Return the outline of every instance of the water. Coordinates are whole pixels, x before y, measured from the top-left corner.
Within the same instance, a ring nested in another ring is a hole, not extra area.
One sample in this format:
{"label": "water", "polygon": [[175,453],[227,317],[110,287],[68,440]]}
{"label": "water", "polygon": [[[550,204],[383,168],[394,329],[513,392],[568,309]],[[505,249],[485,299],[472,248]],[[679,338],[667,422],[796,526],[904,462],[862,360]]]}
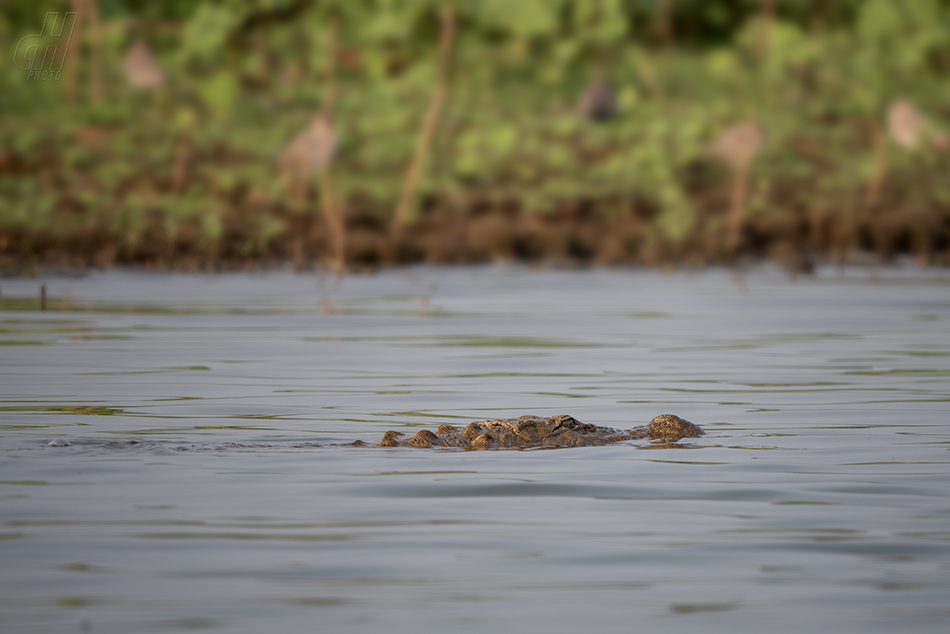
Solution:
{"label": "water", "polygon": [[[4,632],[176,632],[199,629],[233,632],[430,632],[725,631],[945,632],[950,624],[950,273],[909,268],[819,272],[818,278],[794,280],[767,268],[738,279],[727,272],[551,271],[488,267],[403,270],[339,279],[278,273],[205,276],[117,272],[1,282],[4,302],[35,296],[45,280],[53,311],[0,311],[0,629]],[[347,446],[354,441],[377,442],[387,429],[406,431],[524,413],[568,413],[586,422],[628,429],[670,412],[704,426],[708,435],[665,448],[641,441],[603,447],[529,451],[476,452]]]}

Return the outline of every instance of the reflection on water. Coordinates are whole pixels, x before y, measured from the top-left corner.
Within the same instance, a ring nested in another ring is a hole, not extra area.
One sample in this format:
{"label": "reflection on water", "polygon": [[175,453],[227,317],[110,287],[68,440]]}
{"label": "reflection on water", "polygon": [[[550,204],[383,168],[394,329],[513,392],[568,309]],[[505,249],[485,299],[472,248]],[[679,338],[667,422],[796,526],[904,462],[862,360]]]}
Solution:
{"label": "reflection on water", "polygon": [[[894,268],[873,280],[860,269],[793,282],[768,269],[752,273],[738,287],[727,272],[551,271],[492,267],[468,269],[414,269],[339,280],[281,273],[208,276],[109,272],[80,277],[47,277],[48,312],[24,311],[41,280],[3,280],[0,321],[0,627],[4,632],[309,631],[357,632],[629,631],[633,622],[650,632],[741,631],[944,632],[950,624],[950,460],[950,300],[945,272]],[[675,413],[703,426],[708,435],[665,447],[638,440],[613,446],[536,451],[473,452],[348,446],[355,440],[377,443],[387,429],[406,431],[526,413],[568,413],[583,421],[620,428],[642,425],[659,413]]]}

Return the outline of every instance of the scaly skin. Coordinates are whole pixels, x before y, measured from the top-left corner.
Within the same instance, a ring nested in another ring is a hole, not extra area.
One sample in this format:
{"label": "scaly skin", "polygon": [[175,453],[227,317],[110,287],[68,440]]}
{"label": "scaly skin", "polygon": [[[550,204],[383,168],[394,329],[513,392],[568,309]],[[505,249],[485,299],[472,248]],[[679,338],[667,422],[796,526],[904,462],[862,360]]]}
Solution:
{"label": "scaly skin", "polygon": [[642,438],[672,440],[703,435],[704,431],[698,426],[676,416],[666,414],[655,417],[648,425],[624,431],[580,422],[570,416],[562,415],[547,417],[524,415],[518,418],[474,422],[461,429],[448,425],[441,425],[435,433],[428,430],[421,431],[411,437],[396,431],[387,431],[379,445],[383,447],[407,446],[420,448],[441,447],[451,447],[467,449],[514,449],[595,446]]}

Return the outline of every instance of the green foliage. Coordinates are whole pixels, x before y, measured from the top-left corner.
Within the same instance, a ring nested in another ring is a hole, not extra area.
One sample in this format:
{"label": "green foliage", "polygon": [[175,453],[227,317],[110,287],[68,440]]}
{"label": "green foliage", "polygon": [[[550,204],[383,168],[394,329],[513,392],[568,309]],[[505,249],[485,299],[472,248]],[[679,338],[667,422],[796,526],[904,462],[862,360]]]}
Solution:
{"label": "green foliage", "polygon": [[553,35],[559,28],[559,15],[564,4],[563,0],[520,0],[516,3],[505,0],[480,0],[477,20],[490,29],[495,29],[522,38],[543,37]]}
{"label": "green foliage", "polygon": [[224,116],[229,113],[238,93],[238,81],[234,74],[226,71],[219,71],[196,85],[196,89],[202,100],[211,112],[217,116]]}
{"label": "green foliage", "polygon": [[419,0],[376,0],[374,8],[368,14],[360,26],[362,38],[371,43],[384,44],[403,43],[408,41],[412,38],[416,24],[421,17],[431,9],[432,3]]}
{"label": "green foliage", "polygon": [[615,43],[625,38],[627,34],[627,26],[628,18],[625,12],[623,0],[590,0],[588,1],[571,3],[573,32],[574,37],[586,42],[601,45]]}
{"label": "green foliage", "polygon": [[205,61],[219,56],[226,43],[229,36],[240,22],[243,15],[234,5],[229,6],[210,3],[200,3],[185,24],[181,38],[181,54],[187,59],[195,59],[201,61]]}

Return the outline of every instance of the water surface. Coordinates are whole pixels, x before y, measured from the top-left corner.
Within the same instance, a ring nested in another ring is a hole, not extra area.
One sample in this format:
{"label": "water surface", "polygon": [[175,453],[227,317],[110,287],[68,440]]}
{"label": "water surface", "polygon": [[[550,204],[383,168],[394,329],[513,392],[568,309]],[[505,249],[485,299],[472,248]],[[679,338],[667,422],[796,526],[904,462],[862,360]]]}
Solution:
{"label": "water surface", "polygon": [[[726,631],[946,632],[950,618],[950,274],[916,268],[821,270],[817,278],[791,280],[779,271],[663,273],[638,270],[556,271],[489,267],[403,270],[349,277],[282,274],[178,275],[117,272],[0,281],[0,580],[0,631],[176,632],[197,629],[225,631],[427,632]],[[708,435],[667,448],[640,441],[604,447],[485,452],[347,446],[357,439],[373,444],[389,429],[406,431],[522,414],[569,414],[586,422],[623,428],[641,425],[658,413],[674,413],[703,426]],[[34,310],[40,282],[47,285],[49,311]]]}

